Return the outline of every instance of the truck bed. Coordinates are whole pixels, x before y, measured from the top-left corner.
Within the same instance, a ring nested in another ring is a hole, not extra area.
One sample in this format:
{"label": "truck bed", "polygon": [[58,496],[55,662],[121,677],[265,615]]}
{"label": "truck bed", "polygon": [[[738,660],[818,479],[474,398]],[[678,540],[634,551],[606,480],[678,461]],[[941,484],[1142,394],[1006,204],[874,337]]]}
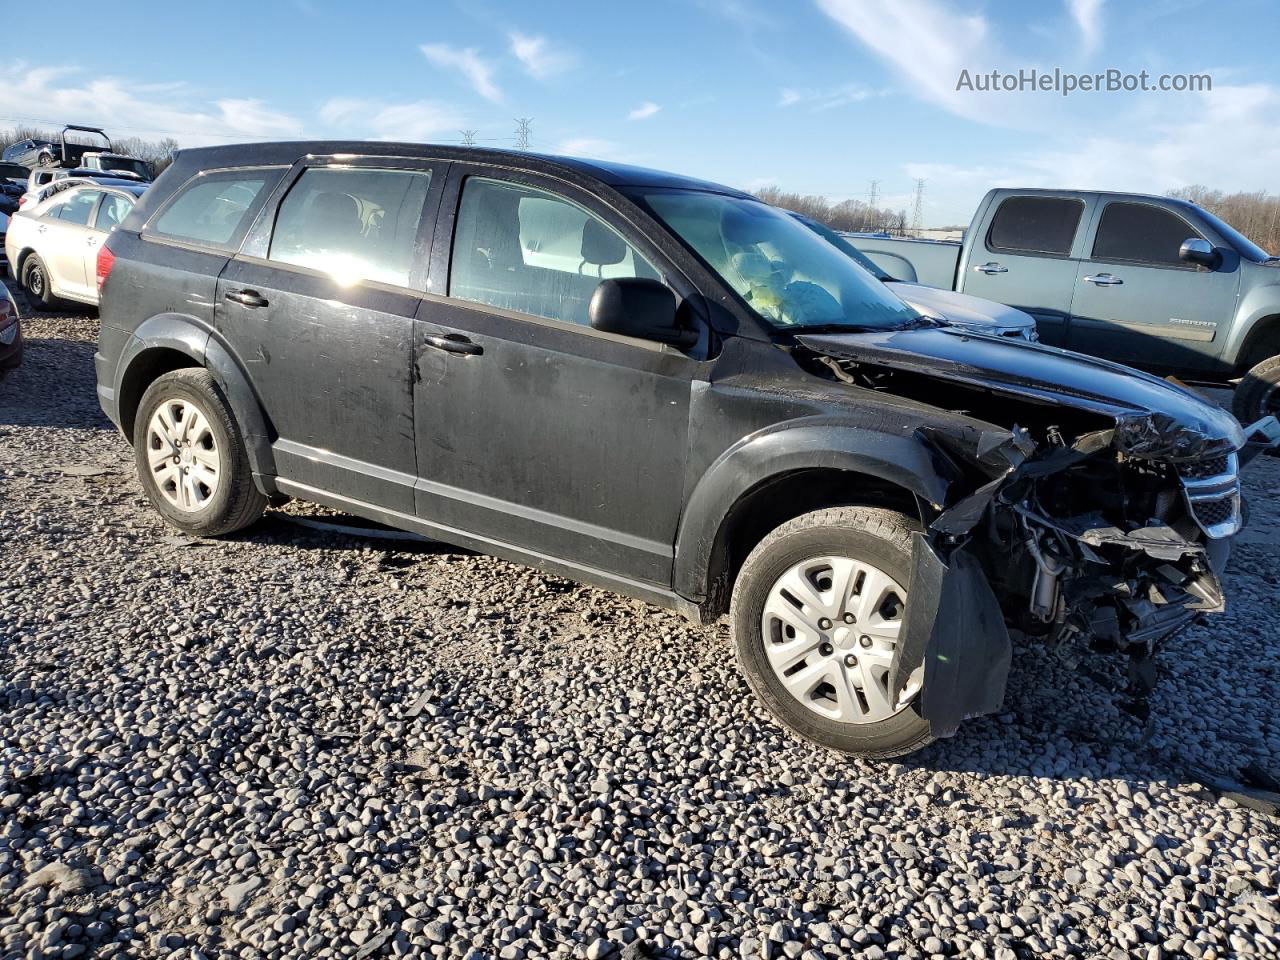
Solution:
{"label": "truck bed", "polygon": [[958,242],[892,238],[873,235],[855,235],[857,247],[882,269],[897,279],[945,289],[953,289],[962,245]]}

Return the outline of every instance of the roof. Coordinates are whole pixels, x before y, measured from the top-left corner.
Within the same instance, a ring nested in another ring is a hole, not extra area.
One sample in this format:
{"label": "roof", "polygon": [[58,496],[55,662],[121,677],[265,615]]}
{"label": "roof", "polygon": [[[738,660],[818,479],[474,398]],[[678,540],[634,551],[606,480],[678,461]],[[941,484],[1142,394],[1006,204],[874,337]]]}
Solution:
{"label": "roof", "polygon": [[608,161],[528,152],[429,144],[377,141],[286,141],[263,143],[235,144],[182,150],[179,159],[196,167],[258,163],[291,163],[300,156],[363,155],[384,155],[453,161],[497,164],[538,172],[568,171],[603,182],[614,187],[651,187],[699,190],[744,197],[749,196],[738,190],[719,184],[677,174]]}

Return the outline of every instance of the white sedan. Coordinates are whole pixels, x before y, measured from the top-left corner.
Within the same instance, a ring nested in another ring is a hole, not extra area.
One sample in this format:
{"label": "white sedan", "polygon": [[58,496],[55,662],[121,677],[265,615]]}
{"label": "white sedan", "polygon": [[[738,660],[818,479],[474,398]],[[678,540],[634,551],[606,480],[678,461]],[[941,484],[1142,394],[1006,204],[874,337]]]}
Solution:
{"label": "white sedan", "polygon": [[96,262],[97,254],[108,233],[125,218],[146,188],[146,184],[103,184],[83,181],[61,190],[34,204],[25,205],[11,217],[5,241],[5,249],[11,274],[25,289],[35,305],[51,308],[61,299],[97,305]]}

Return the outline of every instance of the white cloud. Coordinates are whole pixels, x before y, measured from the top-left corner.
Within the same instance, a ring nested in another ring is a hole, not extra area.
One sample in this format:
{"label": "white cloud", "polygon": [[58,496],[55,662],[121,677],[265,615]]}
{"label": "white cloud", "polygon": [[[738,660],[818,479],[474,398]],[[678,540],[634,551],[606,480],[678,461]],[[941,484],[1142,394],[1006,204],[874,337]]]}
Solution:
{"label": "white cloud", "polygon": [[359,135],[385,140],[427,141],[449,134],[450,140],[465,124],[465,119],[450,106],[427,100],[401,103],[390,103],[368,99],[339,97],[329,99],[321,105],[319,113],[322,120],[348,134],[353,130]]}
{"label": "white cloud", "polygon": [[652,101],[647,101],[629,112],[627,116],[627,120],[641,120],[649,118],[658,113],[661,109],[660,105]]}
{"label": "white cloud", "polygon": [[885,91],[872,90],[856,84],[846,84],[835,87],[822,89],[807,89],[787,88],[781,89],[778,103],[779,107],[804,106],[815,112],[832,109],[884,95]]}
{"label": "white cloud", "polygon": [[623,149],[614,141],[589,137],[568,138],[559,143],[554,150],[555,154],[603,159],[618,159]]}
{"label": "white cloud", "polygon": [[555,48],[545,36],[524,34],[513,30],[509,35],[510,47],[512,53],[521,63],[528,74],[538,79],[543,79],[568,70],[573,66],[574,58],[569,53]]}
{"label": "white cloud", "polygon": [[935,0],[895,0],[891,3],[880,0],[815,0],[820,10],[872,50],[904,76],[919,95],[959,114],[976,118],[993,106],[991,94],[984,98],[956,89],[962,69],[975,74],[993,69],[1016,70],[1018,66],[1001,57],[992,41],[987,20],[980,15],[961,14]]}
{"label": "white cloud", "polygon": [[1097,48],[1102,38],[1102,30],[1101,13],[1105,0],[1066,0],[1067,7],[1080,32],[1083,47],[1086,52],[1091,52]]}
{"label": "white cloud", "polygon": [[108,133],[149,138],[173,137],[188,146],[230,141],[304,135],[306,129],[300,118],[272,109],[261,100],[225,98],[212,102],[198,98],[183,84],[140,84],[110,76],[89,76],[75,69],[58,67],[33,67],[19,60],[0,68],[0,116],[44,118],[70,117],[106,128]]}
{"label": "white cloud", "polygon": [[502,92],[494,80],[494,66],[482,58],[474,48],[461,49],[442,43],[420,45],[420,51],[434,66],[459,71],[478,95],[492,102],[499,103],[503,99]]}

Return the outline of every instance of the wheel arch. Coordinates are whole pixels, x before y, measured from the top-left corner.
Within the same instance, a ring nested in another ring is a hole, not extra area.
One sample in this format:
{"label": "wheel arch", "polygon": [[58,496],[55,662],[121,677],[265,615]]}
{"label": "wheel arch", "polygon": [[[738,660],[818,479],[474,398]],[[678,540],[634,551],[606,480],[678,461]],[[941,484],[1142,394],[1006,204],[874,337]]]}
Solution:
{"label": "wheel arch", "polygon": [[734,579],[747,555],[771,529],[806,512],[831,506],[867,505],[889,506],[920,518],[927,504],[943,504],[949,484],[937,467],[928,444],[913,435],[892,435],[842,424],[812,423],[770,429],[743,441],[722,455],[700,480],[689,499],[676,544],[674,578],[676,593],[697,603],[704,622],[726,613]]}
{"label": "wheel arch", "polygon": [[257,486],[265,495],[275,495],[275,465],[271,448],[272,432],[260,402],[247,377],[226,347],[199,320],[178,315],[160,315],[146,321],[137,328],[119,362],[115,393],[119,425],[126,438],[132,442],[135,416],[143,394],[157,378],[176,369],[199,367],[207,369],[225,396],[242,435]]}
{"label": "wheel arch", "polygon": [[1273,313],[1259,318],[1252,322],[1233,359],[1235,370],[1243,372],[1271,356],[1280,355],[1280,313]]}

